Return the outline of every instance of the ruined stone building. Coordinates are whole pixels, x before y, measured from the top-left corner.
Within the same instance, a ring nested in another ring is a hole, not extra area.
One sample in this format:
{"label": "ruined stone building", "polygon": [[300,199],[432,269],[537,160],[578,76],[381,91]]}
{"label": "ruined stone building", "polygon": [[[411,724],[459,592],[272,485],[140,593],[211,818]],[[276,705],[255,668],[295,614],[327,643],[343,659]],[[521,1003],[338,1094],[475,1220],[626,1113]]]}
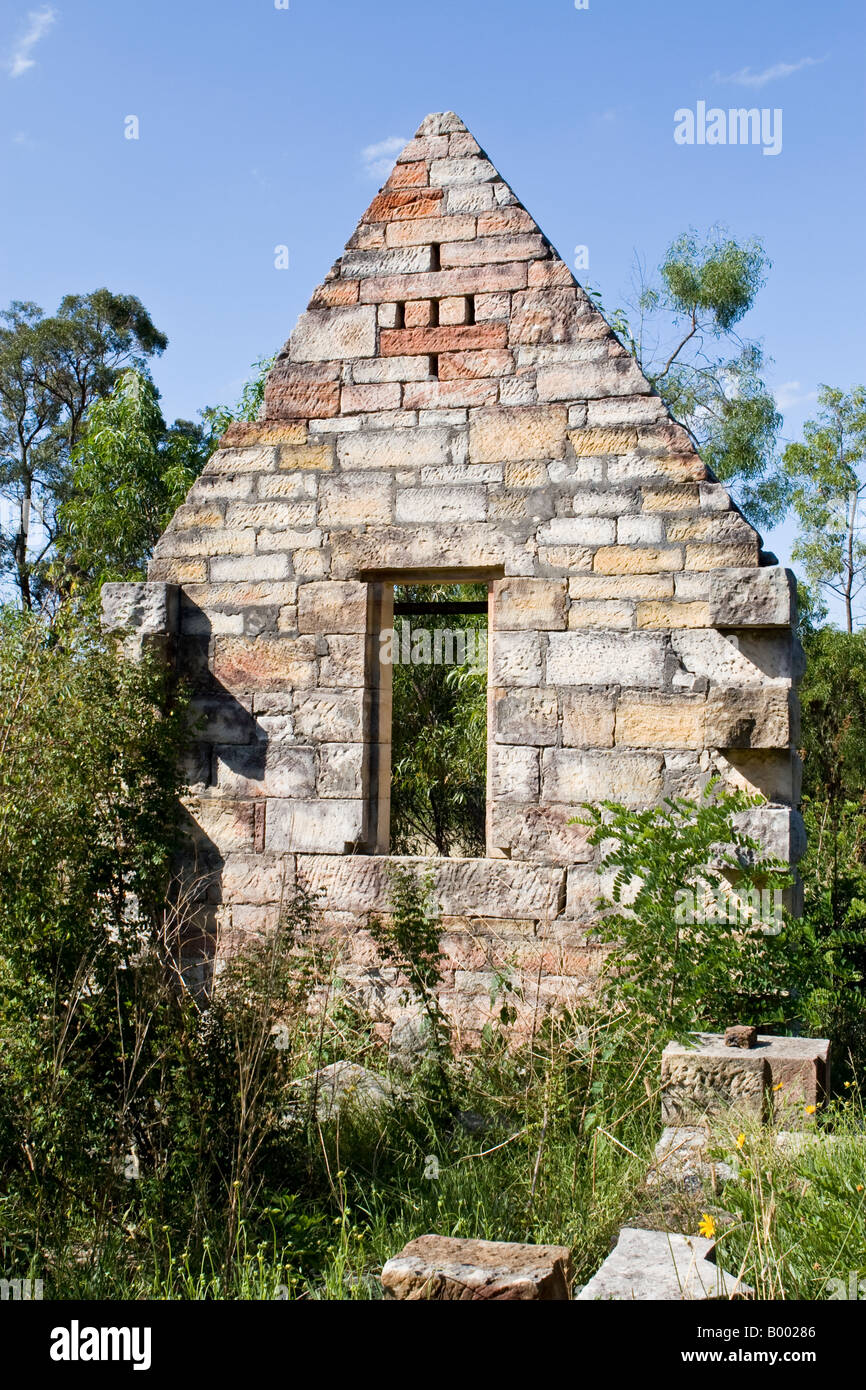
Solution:
{"label": "ruined stone building", "polygon": [[282,897],[295,882],[322,891],[327,921],[345,940],[347,975],[386,1019],[397,1007],[398,990],[378,966],[363,924],[369,911],[387,907],[391,669],[380,659],[379,633],[391,627],[394,583],[482,581],[489,589],[487,849],[485,858],[432,860],[449,962],[445,1001],[463,1036],[473,1038],[489,1015],[490,968],[503,965],[523,975],[528,1009],[566,996],[592,976],[597,956],[585,936],[599,885],[585,829],[568,824],[582,802],[612,798],[640,808],[672,793],[695,794],[712,774],[763,793],[770,803],[749,814],[770,850],[794,862],[801,851],[795,735],[797,662],[793,577],[777,565],[558,255],[457,115],[441,112],[426,118],[313,297],[269,374],[261,419],[231,427],[156,547],[147,585],[111,587],[105,596],[109,623],[171,636],[178,669],[192,685],[201,726],[188,771],[187,806],[200,878],[199,945],[216,952],[276,922]]}

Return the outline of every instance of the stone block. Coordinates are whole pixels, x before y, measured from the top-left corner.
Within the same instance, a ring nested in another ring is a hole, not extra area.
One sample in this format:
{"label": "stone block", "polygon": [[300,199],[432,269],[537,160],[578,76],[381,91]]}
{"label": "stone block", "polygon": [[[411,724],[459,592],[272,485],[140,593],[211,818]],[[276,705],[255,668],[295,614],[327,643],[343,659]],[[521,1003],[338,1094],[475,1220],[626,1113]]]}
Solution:
{"label": "stone block", "polygon": [[631,630],[634,619],[634,605],[624,600],[584,600],[571,603],[568,614],[568,626],[570,630],[593,628],[612,630]]}
{"label": "stone block", "polygon": [[399,410],[401,403],[401,387],[399,382],[390,382],[352,385],[343,387],[340,398],[340,411],[344,415],[385,410]]}
{"label": "stone block", "polygon": [[338,742],[360,742],[363,738],[364,704],[363,692],[359,690],[334,692],[301,691],[294,694],[294,721],[298,737],[315,743]]}
{"label": "stone block", "polygon": [[390,476],[373,474],[369,471],[343,472],[339,475],[323,481],[319,506],[319,519],[322,527],[341,526],[361,526],[373,523],[389,523],[392,519],[392,482]]}
{"label": "stone block", "polygon": [[662,1090],[662,1120],[665,1125],[700,1125],[708,1118],[724,1115],[732,1111],[743,1118],[760,1122],[767,1118],[771,1078],[769,1065],[762,1048],[749,1051],[735,1051],[726,1047],[720,1035],[696,1035],[695,1044],[674,1042],[667,1045],[662,1054],[661,1080]]}
{"label": "stone block", "polygon": [[755,1291],[715,1263],[715,1242],[702,1237],[655,1230],[651,1231],[624,1227],[620,1232],[616,1248],[607,1258],[597,1273],[577,1295],[577,1301],[706,1301],[750,1297]]}
{"label": "stone block", "polygon": [[612,800],[634,808],[647,806],[660,798],[663,792],[663,758],[658,755],[634,753],[613,753],[564,748],[558,749],[546,748],[542,756],[542,801],[572,805]]}
{"label": "stone block", "polygon": [[548,637],[547,668],[547,684],[555,686],[588,685],[616,685],[655,688],[662,687],[665,679],[665,643],[663,637],[647,633],[594,633],[570,631],[565,633],[550,633]]}
{"label": "stone block", "polygon": [[327,799],[308,801],[286,800],[268,800],[265,837],[265,848],[270,851],[287,851],[301,853],[351,853],[363,837],[364,825],[364,802],[360,800]]}
{"label": "stone block", "polygon": [[780,1037],[758,1034],[755,1047],[745,1050],[726,1046],[725,1035],[698,1033],[687,1043],[670,1042],[662,1054],[662,1118],[668,1124],[701,1124],[705,1117],[725,1114],[731,1108],[759,1120],[772,1119],[791,1129],[806,1128],[829,1091],[830,1043],[825,1039]]}
{"label": "stone block", "polygon": [[495,583],[493,587],[493,623],[499,631],[564,629],[566,625],[565,609],[566,585],[565,580],[517,578],[508,578]]}
{"label": "stone block", "polygon": [[318,775],[316,783],[316,792],[318,796],[330,799],[357,799],[363,795],[362,777],[364,758],[364,745],[358,743],[340,744],[321,744],[319,751]]}
{"label": "stone block", "polygon": [[544,242],[540,234],[531,232],[523,234],[508,234],[486,237],[479,235],[471,241],[464,240],[441,244],[440,254],[442,269],[448,268],[494,264],[535,259],[544,255]]}
{"label": "stone block", "polygon": [[710,592],[711,625],[718,627],[789,627],[796,621],[796,582],[792,571],[773,566],[714,572]]}
{"label": "stone block", "polygon": [[595,553],[593,565],[595,571],[604,574],[638,574],[681,570],[684,562],[682,548],[677,546],[654,547],[648,546],[602,545]]}
{"label": "stone block", "polygon": [[756,840],[760,846],[762,855],[779,859],[793,865],[802,857],[806,846],[805,826],[799,812],[788,807],[759,806],[736,814],[733,822],[744,834]]}
{"label": "stone block", "polygon": [[245,690],[265,690],[284,687],[310,687],[316,684],[315,639],[312,635],[295,638],[285,637],[279,639],[218,637],[216,641],[213,669],[214,677],[230,691]]}
{"label": "stone block", "polygon": [[566,747],[589,748],[599,747],[610,748],[614,742],[615,713],[616,701],[613,695],[581,693],[565,690],[562,695],[562,742]]}
{"label": "stone block", "polygon": [[491,657],[490,674],[491,685],[504,687],[527,686],[536,687],[543,684],[543,668],[539,635],[535,632],[503,632],[495,631],[490,634]]}
{"label": "stone block", "polygon": [[216,759],[217,786],[224,795],[241,799],[249,797],[273,797],[308,798],[313,795],[315,784],[315,751],[310,748],[299,748],[283,742],[269,743],[262,740],[254,745],[217,745],[215,749]]}
{"label": "stone block", "polygon": [[545,545],[566,545],[609,546],[616,540],[616,523],[614,519],[589,516],[554,517],[538,530],[539,543]]}
{"label": "stone block", "polygon": [[570,1250],[563,1246],[549,1246],[460,1239],[435,1235],[426,1235],[409,1242],[398,1255],[384,1264],[381,1279],[387,1298],[409,1301],[564,1301],[569,1299],[573,1274]]}
{"label": "stone block", "polygon": [[395,518],[398,523],[435,523],[483,521],[486,517],[487,503],[486,489],[480,486],[449,487],[445,486],[423,486],[398,490],[396,495]]}
{"label": "stone block", "polygon": [[480,410],[474,414],[470,424],[469,457],[473,463],[523,461],[538,459],[559,459],[563,457],[565,446],[566,412],[563,407],[548,406],[544,407],[505,407],[492,411]]}
{"label": "stone block", "polygon": [[326,639],[327,649],[320,657],[319,684],[327,688],[359,688],[365,686],[366,637],[362,632],[349,634],[328,634]]}
{"label": "stone block", "polygon": [[701,601],[689,602],[658,602],[648,601],[638,603],[636,611],[636,620],[638,628],[655,628],[659,629],[682,628],[707,628],[711,626],[709,604]]}
{"label": "stone block", "polygon": [[506,851],[512,858],[531,861],[569,863],[590,863],[594,849],[587,843],[588,827],[569,824],[574,815],[574,807],[559,805],[510,804],[506,801],[496,801],[491,808],[490,839],[492,847],[500,851]]}
{"label": "stone block", "polygon": [[376,313],[372,307],[365,305],[339,307],[321,311],[316,310],[308,311],[302,316],[290,340],[291,360],[298,362],[336,361],[361,357],[373,357],[376,347]]}
{"label": "stone block", "polygon": [[365,634],[367,626],[368,585],[346,580],[302,583],[298,589],[298,632],[303,633],[342,634]]}
{"label": "stone block", "polygon": [[617,455],[628,453],[636,447],[638,438],[636,429],[616,429],[586,428],[568,431],[568,438],[577,457]]}
{"label": "stone block", "polygon": [[558,703],[556,690],[536,689],[532,690],[516,690],[495,699],[494,710],[494,736],[497,743],[529,746],[552,745],[558,741]]}
{"label": "stone block", "polygon": [[372,430],[344,436],[339,440],[338,451],[341,467],[347,469],[381,468],[394,470],[450,463],[450,434],[446,428],[419,429]]}
{"label": "stone block", "polygon": [[767,749],[787,748],[794,736],[796,707],[795,698],[788,689],[743,686],[712,689],[707,697],[705,741],[710,746],[725,749]]}
{"label": "stone block", "polygon": [[169,655],[171,638],[177,633],[179,612],[179,590],[176,584],[151,581],[132,583],[105,583],[101,591],[101,620],[104,631],[118,634],[123,640],[123,651],[130,659],[138,659],[147,651],[165,658]]}
{"label": "stone block", "polygon": [[705,703],[702,697],[682,697],[646,696],[639,698],[624,695],[618,706],[616,716],[616,743],[634,747],[703,748],[705,741],[704,725],[705,715]]}
{"label": "stone block", "polygon": [[490,749],[491,761],[491,788],[493,797],[516,802],[532,802],[538,800],[539,782],[539,752],[538,748],[498,744],[493,744]]}

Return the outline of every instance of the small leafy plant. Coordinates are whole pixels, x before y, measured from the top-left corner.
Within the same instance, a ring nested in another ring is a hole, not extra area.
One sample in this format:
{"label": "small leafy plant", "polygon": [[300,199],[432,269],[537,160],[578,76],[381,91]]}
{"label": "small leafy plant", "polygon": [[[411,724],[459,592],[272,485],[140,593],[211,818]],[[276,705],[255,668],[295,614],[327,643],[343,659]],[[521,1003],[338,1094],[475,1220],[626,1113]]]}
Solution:
{"label": "small leafy plant", "polygon": [[786,863],[763,856],[760,844],[735,823],[735,817],[759,803],[743,793],[723,791],[712,781],[699,801],[677,797],[640,812],[611,801],[588,808],[575,822],[591,826],[590,843],[603,849],[600,873],[614,873],[609,891],[598,898],[599,917],[590,934],[609,949],[601,977],[601,996],[607,1004],[642,1016],[652,1033],[674,1035],[746,1020],[777,1025],[791,1020],[800,986],[806,983],[811,956],[808,933],[797,924],[775,919],[769,925],[759,906],[793,880]]}

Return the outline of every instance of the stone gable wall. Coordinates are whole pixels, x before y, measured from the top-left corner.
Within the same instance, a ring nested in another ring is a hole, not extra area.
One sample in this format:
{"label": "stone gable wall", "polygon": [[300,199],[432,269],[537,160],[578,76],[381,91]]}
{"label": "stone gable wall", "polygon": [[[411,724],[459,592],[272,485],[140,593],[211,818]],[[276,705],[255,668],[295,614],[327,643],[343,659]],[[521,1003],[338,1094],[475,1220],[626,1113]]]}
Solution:
{"label": "stone gable wall", "polygon": [[609,798],[644,807],[671,793],[695,794],[713,773],[766,794],[771,804],[751,817],[770,849],[794,861],[801,849],[795,695],[798,666],[792,577],[761,554],[760,539],[715,480],[602,317],[457,116],[428,116],[303,315],[268,378],[263,419],[232,426],[155,549],[148,579],[177,593],[177,666],[195,688],[195,708],[203,722],[189,767],[188,811],[204,941],[229,944],[274,923],[285,888],[296,880],[323,891],[329,926],[348,945],[350,979],[386,1020],[400,1013],[399,989],[377,964],[363,926],[367,912],[386,907],[390,672],[379,664],[378,632],[389,625],[394,580],[483,580],[490,590],[488,858],[433,862],[448,955],[447,1003],[466,1038],[475,1037],[488,1015],[492,965],[510,962],[525,978],[527,1011],[580,989],[593,974],[596,954],[585,938],[598,885],[585,830],[567,824],[581,802]]}

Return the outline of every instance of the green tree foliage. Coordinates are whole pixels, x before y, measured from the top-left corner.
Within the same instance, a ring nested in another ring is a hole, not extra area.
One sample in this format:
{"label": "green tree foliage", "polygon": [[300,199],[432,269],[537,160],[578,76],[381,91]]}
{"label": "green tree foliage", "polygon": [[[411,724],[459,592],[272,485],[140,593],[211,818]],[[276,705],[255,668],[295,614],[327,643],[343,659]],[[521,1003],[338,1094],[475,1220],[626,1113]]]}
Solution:
{"label": "green tree foliage", "polygon": [[776,457],[776,437],[782,420],[763,378],[764,360],[759,343],[742,339],[736,330],[764,284],[769,262],[757,238],[741,243],[717,226],[702,237],[694,228],[678,237],[667,250],[655,277],[648,278],[639,267],[635,292],[627,308],[615,311],[610,320],[674,415],[690,433],[698,450],[719,479],[730,487],[746,514],[758,524],[771,524],[780,519],[787,507],[787,488]]}
{"label": "green tree foliage", "polygon": [[800,623],[807,664],[799,692],[802,712],[803,810],[808,837],[806,854],[799,867],[804,881],[804,913],[825,956],[824,977],[809,1003],[809,1027],[832,1038],[843,1067],[861,1068],[866,1060],[866,634],[845,632],[808,621]]}
{"label": "green tree foliage", "polygon": [[178,419],[167,428],[159,406],[159,394],[149,377],[133,370],[124,371],[109,394],[95,401],[87,414],[84,431],[72,457],[70,496],[59,512],[60,527],[53,570],[57,582],[95,598],[103,581],[141,578],[153,547],[232,421],[255,419],[261,406],[270,359],[255,362],[255,376],[246,383],[235,407],[208,408],[200,412],[200,424]]}
{"label": "green tree foliage", "polygon": [[[439,664],[426,660],[417,664],[396,664],[393,670],[392,770],[391,795],[391,851],[398,854],[483,855],[485,842],[487,683],[486,663]],[[398,586],[394,597],[405,602],[445,600],[474,601],[487,598],[486,586],[469,584],[457,586]],[[414,619],[395,619],[398,635],[403,621],[409,622],[411,630],[462,629],[486,635],[486,615],[422,615]]]}
{"label": "green tree foliage", "polygon": [[641,812],[610,802],[587,808],[577,822],[591,826],[590,843],[604,846],[603,870],[614,874],[612,890],[599,898],[600,915],[590,934],[609,949],[603,966],[601,996],[613,1010],[622,1009],[631,1022],[643,1020],[649,1035],[661,1037],[741,1022],[763,1025],[785,1023],[798,1016],[796,1000],[810,981],[811,946],[807,935],[796,923],[768,932],[754,892],[777,890],[791,882],[787,866],[763,856],[759,843],[737,826],[735,816],[758,803],[741,792],[726,792],[711,782],[699,802],[678,797]]}
{"label": "green tree foliage", "polygon": [[110,391],[121,372],[130,367],[145,374],[149,358],[163,351],[168,340],[157,330],[139,299],[101,289],[86,295],[65,295],[56,314],[47,318],[36,304],[15,302],[0,317],[0,497],[12,504],[18,521],[0,535],[0,575],[11,575],[24,608],[40,602],[45,586],[47,560],[59,535],[59,510],[70,495],[72,462],[91,404]]}
{"label": "green tree foliage", "polygon": [[49,625],[35,616],[6,609],[0,620],[0,1127],[0,1163],[6,1174],[31,1175],[47,1204],[55,1200],[65,1209],[67,1193],[80,1182],[91,1191],[93,1150],[107,1166],[125,1151],[144,1061],[134,1054],[140,977],[133,968],[163,917],[176,814],[177,760],[185,731],[181,703],[170,701],[163,674],[149,666],[124,663],[87,625],[72,627],[63,619]]}
{"label": "green tree foliage", "polygon": [[843,599],[847,630],[852,633],[855,625],[855,604],[866,583],[866,527],[863,510],[866,499],[866,388],[858,387],[848,393],[825,385],[820,388],[818,419],[805,422],[802,441],[786,447],[783,464],[790,482],[792,502],[800,530],[792,552],[794,560],[802,563],[808,582]]}
{"label": "green tree foliage", "polygon": [[87,416],[85,431],[73,454],[70,496],[61,509],[60,564],[64,571],[96,589],[107,580],[123,580],[141,577],[152,548],[204,465],[209,444],[201,428],[178,423],[168,430],[159,407],[157,390],[148,378],[130,369],[122,374],[109,394],[94,402]]}

